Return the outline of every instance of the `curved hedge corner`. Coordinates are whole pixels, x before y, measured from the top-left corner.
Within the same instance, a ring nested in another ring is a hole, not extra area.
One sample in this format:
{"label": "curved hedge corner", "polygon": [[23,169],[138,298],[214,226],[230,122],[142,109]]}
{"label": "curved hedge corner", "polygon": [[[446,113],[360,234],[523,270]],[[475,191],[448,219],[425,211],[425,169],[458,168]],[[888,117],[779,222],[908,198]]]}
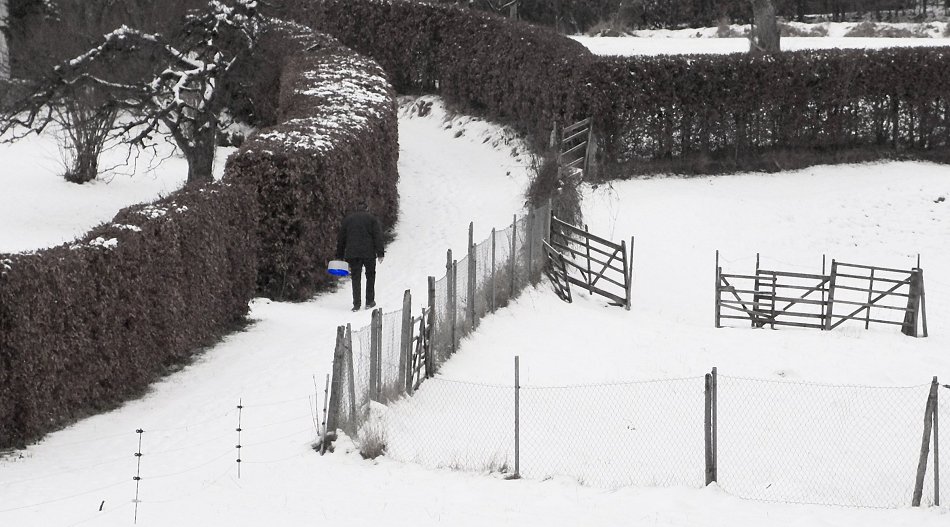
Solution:
{"label": "curved hedge corner", "polygon": [[584,46],[549,29],[511,21],[481,12],[450,6],[395,0],[285,0],[292,15],[299,21],[332,35],[355,50],[373,57],[383,66],[396,90],[404,93],[437,91],[450,105],[503,122],[511,123],[534,140],[539,147],[547,141],[554,122],[586,117],[589,113],[587,97],[577,98],[574,87],[583,82],[584,65],[595,58]]}
{"label": "curved hedge corner", "polygon": [[0,447],[21,446],[82,416],[108,409],[142,393],[151,381],[244,322],[250,299],[257,293],[283,299],[305,299],[326,280],[325,266],[335,250],[335,232],[347,204],[357,196],[366,196],[387,227],[393,226],[397,214],[398,144],[395,99],[378,65],[307,28],[275,22],[268,28],[259,56],[249,59],[254,72],[242,85],[260,123],[281,122],[249,138],[241,149],[230,158],[222,182],[183,189],[166,198],[120,211],[111,223],[96,228],[75,243],[25,254],[0,254]]}
{"label": "curved hedge corner", "polygon": [[950,51],[938,47],[788,52],[772,56],[752,56],[748,54],[610,58],[592,56],[583,46],[554,32],[459,7],[402,0],[285,0],[299,19],[334,35],[346,44],[379,60],[399,91],[437,91],[451,104],[513,124],[533,138],[536,147],[545,144],[556,120],[561,123],[593,116],[601,175],[612,176],[665,172],[716,174],[745,170],[779,170],[823,163],[902,157],[947,160],[950,152]]}
{"label": "curved hedge corner", "polygon": [[261,215],[257,233],[261,248],[258,276],[258,293],[275,299],[304,300],[329,282],[325,264],[335,256],[337,228],[348,207],[357,197],[366,197],[386,230],[394,225],[398,209],[398,135],[395,96],[381,69],[376,63],[345,48],[331,38],[315,35],[311,29],[282,22],[267,32],[268,47],[286,52],[280,80],[279,124],[261,131],[247,140],[229,161],[225,177],[250,184],[257,189]]}
{"label": "curved hedge corner", "polygon": [[122,210],[111,223],[96,228],[75,243],[31,253],[0,256],[0,446],[20,446],[82,415],[111,408],[141,392],[172,365],[182,362],[198,348],[212,343],[244,320],[254,288],[256,243],[252,235],[257,219],[255,197],[241,186],[217,183],[198,188],[186,188],[163,200]]}

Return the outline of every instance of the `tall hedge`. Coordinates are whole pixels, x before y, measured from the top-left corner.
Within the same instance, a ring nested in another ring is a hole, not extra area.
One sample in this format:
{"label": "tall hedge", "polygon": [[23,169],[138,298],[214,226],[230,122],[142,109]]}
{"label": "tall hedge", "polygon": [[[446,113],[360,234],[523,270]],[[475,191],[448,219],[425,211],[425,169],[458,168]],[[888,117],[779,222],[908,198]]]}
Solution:
{"label": "tall hedge", "polygon": [[453,105],[516,125],[541,145],[548,139],[555,120],[562,123],[593,116],[601,175],[609,176],[658,171],[718,173],[749,169],[780,169],[811,164],[895,156],[945,158],[950,144],[950,53],[939,47],[788,52],[772,56],[752,56],[748,54],[611,58],[595,57],[578,44],[551,31],[452,5],[435,5],[404,0],[312,0],[296,11],[298,18],[332,33],[344,43],[378,59],[400,91],[436,90]]}
{"label": "tall hedge", "polygon": [[593,56],[585,47],[550,30],[525,23],[514,23],[498,16],[448,5],[436,5],[400,0],[285,0],[289,11],[298,21],[333,35],[346,45],[377,60],[384,69],[395,89],[403,93],[438,91],[449,103],[466,111],[482,114],[497,120],[513,123],[539,141],[545,140],[554,122],[587,112],[576,107],[587,107],[573,86],[583,82],[579,76]]}
{"label": "tall hedge", "polygon": [[141,391],[170,366],[184,360],[199,347],[210,344],[245,318],[254,287],[256,243],[253,234],[257,216],[254,195],[239,185],[217,183],[197,188],[187,188],[154,203],[124,209],[108,224],[95,228],[77,242],[31,253],[0,255],[0,446],[21,445],[79,416],[110,408]]}
{"label": "tall hedge", "polygon": [[277,125],[260,131],[249,139],[229,161],[225,177],[250,184],[255,188],[259,199],[260,217],[257,233],[261,246],[257,289],[262,295],[277,299],[300,300],[307,298],[330,281],[326,271],[326,263],[335,257],[337,227],[350,206],[359,198],[365,198],[386,229],[395,224],[398,208],[398,135],[395,96],[378,64],[345,48],[333,39],[315,34],[308,27],[281,24],[271,29],[269,46],[284,50],[285,56],[281,70]]}
{"label": "tall hedge", "polygon": [[258,123],[279,123],[252,136],[228,162],[222,182],[186,188],[153,203],[121,210],[110,223],[96,228],[74,243],[24,254],[0,254],[0,447],[20,446],[79,417],[107,409],[143,392],[151,381],[241,324],[255,293],[281,299],[304,299],[326,281],[325,262],[333,256],[336,228],[347,205],[357,196],[366,196],[387,227],[395,223],[398,142],[394,96],[379,66],[347,49],[331,38],[314,34],[308,28],[272,21],[268,26],[258,55],[244,66],[258,72],[231,89],[246,95]]}

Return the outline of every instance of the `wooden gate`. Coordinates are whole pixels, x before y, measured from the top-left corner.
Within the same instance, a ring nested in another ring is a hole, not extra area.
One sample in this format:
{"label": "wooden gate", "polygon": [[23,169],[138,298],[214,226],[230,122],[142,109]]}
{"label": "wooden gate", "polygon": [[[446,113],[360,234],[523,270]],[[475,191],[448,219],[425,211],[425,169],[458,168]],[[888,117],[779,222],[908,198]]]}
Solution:
{"label": "wooden gate", "polygon": [[558,166],[562,168],[572,168],[582,172],[582,176],[586,177],[588,170],[589,149],[591,144],[592,129],[591,119],[587,118],[562,129],[558,159]]}
{"label": "wooden gate", "polygon": [[550,246],[560,254],[565,268],[566,282],[583,288],[591,294],[595,293],[609,299],[613,305],[623,306],[629,311],[631,298],[632,260],[633,239],[631,239],[631,252],[628,258],[625,240],[618,244],[597,236],[552,216],[550,239]]}
{"label": "wooden gate", "polygon": [[431,323],[433,311],[429,308],[423,308],[421,316],[415,317],[411,320],[412,332],[410,343],[411,354],[406,390],[411,396],[424,380],[435,372],[432,360],[430,343],[432,327]]}
{"label": "wooden gate", "polygon": [[923,337],[927,336],[922,269],[916,268],[905,270],[832,261],[831,286],[824,329],[833,329],[850,320],[863,321],[867,330],[871,323],[901,326],[903,334],[918,337],[918,323],[922,322]]}
{"label": "wooden gate", "polygon": [[863,321],[867,330],[871,323],[901,326],[903,334],[918,337],[918,325],[922,326],[922,336],[927,337],[927,328],[922,269],[902,270],[832,261],[831,274],[812,274],[760,269],[749,275],[723,273],[719,264],[717,251],[716,272],[716,302],[715,317],[716,327],[721,327],[722,320],[749,320],[753,327],[789,326],[831,330],[850,320]]}
{"label": "wooden gate", "polygon": [[548,244],[547,241],[542,241],[548,264],[545,268],[545,273],[549,278],[553,286],[558,297],[568,303],[572,303],[573,299],[568,279],[568,275],[565,257]]}
{"label": "wooden gate", "polygon": [[[752,327],[777,326],[789,326],[822,329],[824,325],[825,300],[829,281],[829,276],[759,269],[754,275],[726,274],[719,272],[717,282],[717,327],[721,327],[721,319],[750,319]],[[722,309],[726,309],[728,314],[721,314]]]}

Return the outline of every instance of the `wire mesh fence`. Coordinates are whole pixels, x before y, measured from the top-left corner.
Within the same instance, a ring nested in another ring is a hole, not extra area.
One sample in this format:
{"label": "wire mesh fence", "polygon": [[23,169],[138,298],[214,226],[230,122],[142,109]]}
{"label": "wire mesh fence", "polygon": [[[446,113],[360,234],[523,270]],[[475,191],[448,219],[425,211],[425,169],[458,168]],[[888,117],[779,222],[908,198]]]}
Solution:
{"label": "wire mesh fence", "polygon": [[905,388],[885,388],[791,383],[719,376],[718,401],[718,483],[733,495],[760,500],[874,507],[896,507],[910,505],[921,445],[923,416],[930,384]]}
{"label": "wire mesh fence", "polygon": [[[925,409],[931,384],[892,388],[826,385],[718,376],[716,395],[710,399],[702,377],[577,386],[543,387],[477,384],[430,378],[415,396],[390,406],[385,418],[386,455],[392,459],[435,467],[510,473],[515,465],[520,475],[534,479],[566,476],[586,485],[605,488],[628,486],[681,486],[699,488],[706,484],[706,451],[712,452],[719,485],[730,494],[747,499],[793,503],[888,508],[911,506],[921,456]],[[947,474],[947,448],[934,428],[922,489],[922,505],[930,505],[950,499],[946,488],[938,489],[936,470]],[[950,390],[943,388],[938,399],[937,418],[950,416]],[[707,439],[703,429],[713,425],[717,431]],[[705,407],[712,399],[711,419]]]}
{"label": "wire mesh fence", "polygon": [[[461,339],[474,331],[480,319],[507,303],[522,290],[539,279],[544,260],[541,247],[549,232],[550,204],[520,217],[515,216],[511,225],[500,231],[496,230],[485,240],[476,244],[472,238],[473,225],[469,227],[469,249],[459,260],[448,251],[445,275],[437,280],[431,276],[427,302],[427,315],[418,326],[401,310],[385,314],[375,310],[372,325],[338,336],[334,367],[330,413],[335,417],[329,420],[352,437],[358,437],[361,427],[371,419],[376,427],[376,418],[370,415],[371,401],[389,402],[407,393],[414,377],[410,365],[425,363],[425,377],[431,377],[457,350]],[[413,347],[410,343],[420,338],[425,345]],[[422,361],[415,353],[426,354]]]}

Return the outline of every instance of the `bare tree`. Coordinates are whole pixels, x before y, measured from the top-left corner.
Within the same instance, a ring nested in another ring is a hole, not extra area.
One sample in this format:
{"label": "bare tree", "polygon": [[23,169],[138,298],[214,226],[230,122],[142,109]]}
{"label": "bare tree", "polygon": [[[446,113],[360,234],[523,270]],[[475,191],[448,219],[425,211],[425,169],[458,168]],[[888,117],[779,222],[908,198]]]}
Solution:
{"label": "bare tree", "polygon": [[750,52],[756,54],[768,54],[780,52],[780,36],[776,16],[776,9],[773,0],[751,0],[753,9],[753,20],[752,29],[749,36],[750,42]]}
{"label": "bare tree", "polygon": [[[232,0],[231,5],[219,0],[210,0],[205,9],[188,15],[181,30],[172,37],[123,26],[110,32],[95,46],[76,57],[60,64],[30,84],[29,95],[8,111],[0,126],[0,133],[13,128],[40,131],[56,121],[61,112],[92,94],[97,103],[81,120],[86,123],[122,112],[127,116],[108,128],[126,144],[146,146],[158,132],[169,132],[189,163],[188,182],[211,180],[216,134],[226,105],[225,80],[232,74],[241,57],[256,46],[261,20],[256,0]],[[89,129],[102,130],[91,125]]]}

